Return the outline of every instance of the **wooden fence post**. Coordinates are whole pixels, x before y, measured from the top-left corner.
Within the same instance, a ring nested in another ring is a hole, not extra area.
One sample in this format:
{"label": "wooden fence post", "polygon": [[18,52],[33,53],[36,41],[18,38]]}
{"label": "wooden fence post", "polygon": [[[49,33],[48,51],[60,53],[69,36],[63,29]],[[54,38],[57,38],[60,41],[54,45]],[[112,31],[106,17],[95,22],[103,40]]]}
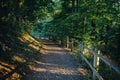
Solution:
{"label": "wooden fence post", "polygon": [[[97,67],[98,65],[99,67],[99,57],[96,56],[98,55],[94,55],[93,67],[96,69]],[[95,53],[100,54],[100,50],[97,50],[95,47]],[[93,80],[97,79],[96,78],[96,76],[94,72],[93,73]],[[97,72],[98,70],[99,69],[96,70]]]}
{"label": "wooden fence post", "polygon": [[74,39],[72,37],[71,46],[71,51],[73,51],[74,45]]}
{"label": "wooden fence post", "polygon": [[84,46],[82,42],[81,41],[80,44],[80,51],[83,56]]}
{"label": "wooden fence post", "polygon": [[5,44],[3,44],[3,51],[6,51]]}
{"label": "wooden fence post", "polygon": [[84,43],[80,42],[80,49],[82,55],[83,53],[83,44]]}
{"label": "wooden fence post", "polygon": [[80,42],[79,46],[80,44],[80,51],[82,56],[81,57],[81,60],[83,64],[84,58],[82,57],[85,55],[83,54],[84,48],[84,46],[82,42]]}
{"label": "wooden fence post", "polygon": [[67,36],[67,48],[69,48],[69,36]]}
{"label": "wooden fence post", "polygon": [[[97,56],[97,66],[99,66],[100,60],[99,56],[98,58]],[[102,52],[100,50],[97,51],[98,55]],[[97,71],[99,70],[98,68]]]}

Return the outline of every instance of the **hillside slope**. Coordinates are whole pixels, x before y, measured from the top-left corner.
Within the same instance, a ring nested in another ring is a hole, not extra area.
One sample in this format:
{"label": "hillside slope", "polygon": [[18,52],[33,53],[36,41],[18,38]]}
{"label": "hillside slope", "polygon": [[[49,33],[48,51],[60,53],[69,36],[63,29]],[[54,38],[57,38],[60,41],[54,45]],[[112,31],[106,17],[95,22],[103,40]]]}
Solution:
{"label": "hillside slope", "polygon": [[30,69],[29,71],[29,66],[34,64],[33,61],[39,57],[40,57],[41,53],[40,48],[41,50],[42,44],[41,42],[40,44],[40,41],[33,37],[27,34],[23,34],[25,35],[14,36],[8,35],[0,35],[0,80],[2,79],[3,80],[17,80],[21,78],[28,73],[29,73]]}

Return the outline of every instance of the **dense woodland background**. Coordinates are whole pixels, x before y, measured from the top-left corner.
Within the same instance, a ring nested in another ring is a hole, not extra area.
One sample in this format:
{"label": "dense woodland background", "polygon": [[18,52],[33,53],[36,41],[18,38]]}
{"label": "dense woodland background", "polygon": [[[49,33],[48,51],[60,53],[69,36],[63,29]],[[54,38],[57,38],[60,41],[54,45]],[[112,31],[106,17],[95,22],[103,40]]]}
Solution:
{"label": "dense woodland background", "polygon": [[11,45],[19,44],[19,42],[18,38],[23,35],[28,34],[33,36],[37,36],[41,37],[44,36],[48,37],[52,36],[55,40],[59,39],[62,41],[62,45],[65,46],[66,44],[66,37],[69,36],[70,38],[74,38],[78,40],[83,42],[86,45],[88,45],[92,47],[96,47],[103,52],[101,53],[106,56],[113,61],[116,65],[120,66],[120,43],[119,45],[120,37],[120,0],[0,0],[0,56],[3,55],[11,55],[9,48],[11,48]]}

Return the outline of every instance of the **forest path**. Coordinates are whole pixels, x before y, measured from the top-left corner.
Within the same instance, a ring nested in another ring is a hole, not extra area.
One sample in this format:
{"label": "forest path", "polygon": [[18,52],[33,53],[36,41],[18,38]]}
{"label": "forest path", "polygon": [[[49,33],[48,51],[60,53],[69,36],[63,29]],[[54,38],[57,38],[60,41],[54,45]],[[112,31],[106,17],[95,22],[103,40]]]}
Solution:
{"label": "forest path", "polygon": [[76,63],[72,55],[65,49],[61,47],[60,47],[54,43],[46,41],[44,41],[43,52],[41,59],[37,59],[39,60],[34,62],[36,63],[35,65],[30,67],[32,71],[31,72],[31,73],[27,75],[24,79],[27,80],[82,80],[82,78],[83,78],[81,74],[78,70]]}

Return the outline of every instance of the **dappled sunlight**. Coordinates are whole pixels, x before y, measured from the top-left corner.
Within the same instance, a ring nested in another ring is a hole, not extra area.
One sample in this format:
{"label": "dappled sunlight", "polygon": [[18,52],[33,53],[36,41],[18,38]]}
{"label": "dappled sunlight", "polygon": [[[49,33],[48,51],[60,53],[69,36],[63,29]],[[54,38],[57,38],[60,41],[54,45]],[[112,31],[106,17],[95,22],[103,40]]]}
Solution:
{"label": "dappled sunlight", "polygon": [[[37,61],[35,61],[38,65],[42,65],[41,66],[34,66],[36,65],[33,66],[29,65],[29,68],[34,71],[39,72],[46,72],[46,71],[53,74],[57,74],[68,75],[77,75],[77,74],[74,68],[68,68],[70,67],[66,68],[63,68],[61,65],[57,64],[45,63]],[[40,67],[43,66],[49,66],[49,68],[44,67]]]}
{"label": "dappled sunlight", "polygon": [[29,65],[30,70],[32,70],[38,72],[45,72],[48,71],[44,68],[37,67]]}
{"label": "dappled sunlight", "polygon": [[35,50],[39,50],[39,47],[33,44],[29,44],[28,46],[29,46],[35,49]]}
{"label": "dappled sunlight", "polygon": [[[0,79],[3,80],[18,80],[22,77],[19,73],[15,72],[14,71],[16,66],[9,64],[5,62],[0,61]],[[11,74],[11,75],[10,76],[10,74]]]}
{"label": "dappled sunlight", "polygon": [[87,76],[85,75],[89,73],[86,72],[88,71],[82,68],[77,69],[80,71],[83,76]]}
{"label": "dappled sunlight", "polygon": [[[35,63],[44,65],[47,64],[39,61],[34,61]],[[49,63],[48,64],[49,66]]]}
{"label": "dappled sunlight", "polygon": [[13,56],[12,60],[13,58],[13,61],[16,61],[22,63],[26,62],[27,61],[23,58],[18,56]]}
{"label": "dappled sunlight", "polygon": [[64,52],[65,53],[62,48],[58,48],[58,45],[55,46],[54,44],[54,46],[50,45],[46,45],[48,46],[45,45],[43,47],[42,45],[42,50],[43,52],[41,53],[45,54],[43,53],[48,54],[55,53],[60,55],[64,55],[62,53]]}
{"label": "dappled sunlight", "polygon": [[23,38],[19,36],[18,38],[21,42],[25,42]]}
{"label": "dappled sunlight", "polygon": [[5,51],[8,50],[6,51],[11,51],[13,49],[9,48],[11,47],[5,46]]}
{"label": "dappled sunlight", "polygon": [[75,70],[71,68],[72,69],[66,68],[55,67],[57,68],[52,67],[54,68],[50,68],[50,70],[47,70],[50,72],[56,74],[54,73],[58,74],[71,75],[78,75]]}
{"label": "dappled sunlight", "polygon": [[[16,38],[14,39],[16,40],[12,40],[10,39],[11,42],[6,45],[5,46],[6,52],[8,53],[3,52],[3,54],[4,55],[0,56],[0,80],[21,80],[21,78],[22,78],[26,75],[28,74],[31,69],[29,66],[26,65],[33,65],[34,63],[32,61],[39,58],[41,54],[40,49],[41,49],[41,45],[42,45],[40,41],[31,36],[27,34],[26,35],[20,36]],[[8,54],[10,55],[7,55]]]}
{"label": "dappled sunlight", "polygon": [[[28,65],[30,70],[33,72],[30,74],[29,74],[28,78],[25,79],[33,78],[32,80],[36,79],[40,78],[38,79],[43,79],[43,80],[48,78],[49,79],[47,80],[52,79],[50,80],[55,79],[57,80],[57,78],[61,80],[65,79],[63,78],[65,77],[69,78],[66,80],[70,79],[74,79],[76,80],[77,78],[77,80],[80,79],[81,75],[79,71],[77,69],[76,65],[73,65],[74,61],[72,61],[72,59],[71,54],[68,54],[66,50],[63,48],[62,48],[55,44],[49,44],[45,43],[47,44],[43,45],[42,50],[45,52],[40,55],[42,56],[40,60],[34,60],[33,63],[35,64],[29,65]],[[32,75],[33,77],[30,76]],[[75,78],[76,76],[76,79]]]}
{"label": "dappled sunlight", "polygon": [[15,72],[10,76],[10,78],[5,79],[8,80],[20,80],[21,77],[22,79],[22,75],[19,74]]}
{"label": "dappled sunlight", "polygon": [[34,40],[36,39],[27,34],[25,34],[21,37],[24,39],[28,41],[32,42],[35,41],[33,42],[40,44],[38,43],[41,43],[36,40]]}
{"label": "dappled sunlight", "polygon": [[[11,68],[11,66],[8,66],[10,65],[3,62],[0,62],[0,71],[1,73],[5,72],[6,73],[11,72],[11,69],[7,68],[6,66],[7,66]],[[5,74],[4,73],[4,75],[5,75]]]}
{"label": "dappled sunlight", "polygon": [[32,47],[34,49],[39,51],[42,46],[41,47],[42,44],[34,38],[29,35],[26,34],[21,37],[18,37],[19,40],[25,43],[28,43],[28,46]]}
{"label": "dappled sunlight", "polygon": [[[0,66],[1,66],[5,67],[6,66],[12,69],[15,69],[15,66],[2,61],[0,61]],[[0,67],[0,68],[1,68],[2,67]]]}
{"label": "dappled sunlight", "polygon": [[[19,64],[19,62],[21,63],[21,60],[23,60],[19,57],[18,56],[15,56],[15,57],[18,61],[15,61],[14,64],[11,64],[4,61],[0,61],[0,80],[21,80],[21,78],[25,75],[26,75],[28,69],[26,68],[27,66],[25,67],[25,65],[24,64]],[[17,62],[17,64],[15,64]],[[20,61],[19,60],[20,60]],[[23,61],[24,61],[24,60]],[[13,62],[13,61],[12,61]],[[24,67],[23,67],[24,66]]]}
{"label": "dappled sunlight", "polygon": [[27,48],[24,48],[24,50],[28,52],[32,52],[31,49]]}
{"label": "dappled sunlight", "polygon": [[40,45],[41,43],[31,36],[27,34],[25,34],[17,38],[19,39],[19,40],[23,42],[27,42],[32,43],[36,45]]}
{"label": "dappled sunlight", "polygon": [[86,49],[83,50],[83,55],[86,55],[87,57],[90,56],[88,57],[93,57],[92,53],[89,53],[91,52]]}

